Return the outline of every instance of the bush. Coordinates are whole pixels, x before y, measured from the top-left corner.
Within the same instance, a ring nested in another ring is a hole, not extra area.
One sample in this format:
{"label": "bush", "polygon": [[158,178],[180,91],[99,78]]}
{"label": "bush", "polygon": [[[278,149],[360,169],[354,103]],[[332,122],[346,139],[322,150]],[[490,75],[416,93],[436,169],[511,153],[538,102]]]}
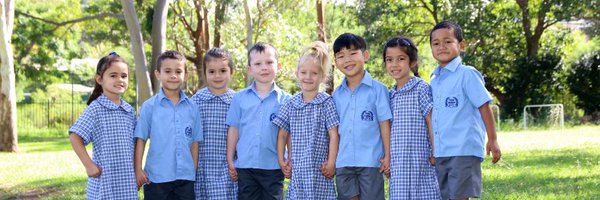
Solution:
{"label": "bush", "polygon": [[570,92],[577,96],[576,106],[584,110],[584,121],[591,120],[596,123],[600,123],[600,73],[599,69],[600,63],[600,51],[596,51],[584,55],[570,67],[567,77],[567,82]]}

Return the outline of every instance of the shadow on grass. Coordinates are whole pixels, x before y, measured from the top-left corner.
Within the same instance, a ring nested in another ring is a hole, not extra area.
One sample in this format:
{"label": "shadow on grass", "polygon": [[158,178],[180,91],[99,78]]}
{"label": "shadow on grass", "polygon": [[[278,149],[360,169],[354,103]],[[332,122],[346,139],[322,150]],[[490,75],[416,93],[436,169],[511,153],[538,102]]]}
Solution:
{"label": "shadow on grass", "polygon": [[31,152],[52,152],[61,151],[72,150],[72,148],[70,142],[68,138],[39,138],[35,140],[31,140],[19,141],[19,147],[20,151]]}
{"label": "shadow on grass", "polygon": [[32,181],[8,188],[0,188],[0,199],[12,200],[19,199],[38,199],[42,198],[61,199],[81,199],[85,198],[86,182],[86,177],[80,178],[67,178],[69,179],[57,178]]}
{"label": "shadow on grass", "polygon": [[[551,150],[539,150],[523,151],[515,153],[510,153],[503,155],[501,163],[499,163],[498,167],[503,167],[508,169],[522,167],[571,167],[585,165],[597,165],[600,160],[600,152],[596,151],[600,149],[594,147],[591,149],[574,149],[570,148]],[[484,166],[490,166],[489,163],[484,163]]]}

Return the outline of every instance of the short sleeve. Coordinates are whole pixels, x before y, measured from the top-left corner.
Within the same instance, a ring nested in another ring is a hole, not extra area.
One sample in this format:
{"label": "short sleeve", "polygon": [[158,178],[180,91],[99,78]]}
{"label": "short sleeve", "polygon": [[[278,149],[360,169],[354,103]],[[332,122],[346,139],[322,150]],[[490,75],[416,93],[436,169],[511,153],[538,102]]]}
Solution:
{"label": "short sleeve", "polygon": [[339,126],[340,122],[338,113],[337,112],[333,98],[328,98],[324,104],[325,118],[326,126],[327,130],[329,130],[335,127]]}
{"label": "short sleeve", "polygon": [[143,104],[141,109],[140,112],[140,117],[136,126],[134,134],[134,138],[138,138],[143,140],[147,140],[149,136],[151,128],[152,112],[153,106],[149,101],[153,99],[152,97],[151,99],[147,101]]}
{"label": "short sleeve", "polygon": [[95,123],[95,114],[94,107],[92,106],[88,106],[81,115],[78,119],[69,130],[69,134],[75,134],[81,137],[83,140],[84,145],[86,145],[94,141],[95,129],[97,125],[97,123]]}
{"label": "short sleeve", "polygon": [[463,89],[467,97],[474,107],[478,108],[482,105],[492,100],[492,99],[485,87],[485,83],[482,76],[480,72],[473,68],[468,68],[464,74]]}
{"label": "short sleeve", "polygon": [[232,100],[230,107],[227,113],[226,120],[226,124],[232,127],[239,128],[239,124],[241,119],[240,112],[241,114],[240,104],[239,95],[235,95]]}
{"label": "short sleeve", "polygon": [[197,105],[192,103],[192,107],[194,115],[193,123],[193,140],[199,142],[200,142],[204,141],[204,137],[203,128],[200,110]]}
{"label": "short sleeve", "polygon": [[383,122],[384,121],[392,119],[392,115],[390,107],[389,93],[386,87],[382,85],[376,89],[376,94],[377,96],[376,101],[376,106],[377,118],[379,122]]}
{"label": "short sleeve", "polygon": [[432,91],[431,86],[423,82],[418,86],[419,92],[419,107],[424,118],[425,118],[432,109],[433,105]]}
{"label": "short sleeve", "polygon": [[276,116],[272,121],[273,124],[282,129],[286,130],[287,133],[288,131],[288,134],[291,134],[290,130],[289,115],[291,107],[291,101],[289,101],[283,105],[279,110],[277,115]]}

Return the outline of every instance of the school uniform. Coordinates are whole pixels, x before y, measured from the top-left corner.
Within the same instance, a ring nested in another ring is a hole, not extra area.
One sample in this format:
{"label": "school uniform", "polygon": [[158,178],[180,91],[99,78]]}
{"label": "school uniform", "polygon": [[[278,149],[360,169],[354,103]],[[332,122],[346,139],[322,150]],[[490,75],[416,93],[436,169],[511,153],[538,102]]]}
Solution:
{"label": "school uniform", "polygon": [[[140,115],[140,119],[136,127],[135,137],[144,140],[151,139],[146,160],[145,168],[150,184],[144,186],[144,191],[145,197],[170,198],[171,196],[164,195],[180,195],[189,198],[191,189],[191,198],[194,198],[194,184],[196,172],[191,152],[192,143],[203,141],[202,125],[200,115],[197,107],[180,89],[180,99],[176,106],[165,96],[162,87],[158,94],[147,100],[142,106]],[[180,191],[179,188],[185,188]]]}
{"label": "school uniform", "polygon": [[[469,197],[479,197],[481,193],[481,172],[480,163],[484,157],[484,143],[486,130],[478,108],[492,99],[486,89],[482,75],[473,67],[463,65],[461,57],[457,56],[443,68],[439,66],[433,71],[431,85],[434,104],[432,114],[432,120],[436,162],[436,166],[443,198],[454,198],[455,195]],[[467,157],[458,159],[467,159],[463,161],[454,163],[462,163],[469,161],[472,165],[464,167],[480,172],[460,172],[449,169],[457,168],[443,164],[455,157]],[[460,185],[466,185],[470,188],[467,192]],[[463,180],[464,177],[476,177],[471,180]],[[461,179],[451,179],[457,176]],[[468,184],[459,184],[464,182]]]}
{"label": "school uniform", "polygon": [[195,187],[196,199],[222,199],[233,200],[237,199],[237,183],[231,181],[228,171],[226,156],[226,147],[228,126],[225,123],[227,112],[229,108],[234,94],[234,90],[229,90],[223,94],[219,95],[214,95],[208,88],[204,88],[195,93],[191,98],[198,108],[202,121],[204,141],[200,147],[198,169],[196,177]]}
{"label": "school uniform", "polygon": [[121,105],[117,105],[110,100],[106,96],[101,95],[88,106],[69,130],[69,134],[75,134],[81,137],[85,146],[86,145],[93,142],[92,160],[101,170],[101,175],[98,177],[88,177],[87,186],[87,199],[138,199],[137,187],[133,165],[134,145],[134,140],[133,135],[136,122],[136,115],[134,109],[126,102],[121,99]]}
{"label": "school uniform", "polygon": [[390,147],[391,163],[390,192],[390,199],[441,199],[435,167],[430,164],[429,158],[432,154],[429,139],[429,134],[426,122],[426,118],[433,106],[430,86],[421,79],[417,77],[411,77],[407,83],[400,88],[395,85],[390,90],[390,105],[393,115],[391,122],[391,138]]}
{"label": "school uniform", "polygon": [[277,116],[273,121],[274,124],[288,132],[291,138],[291,153],[292,177],[286,193],[286,199],[336,199],[336,194],[333,180],[329,179],[322,175],[321,168],[322,164],[327,160],[328,156],[330,139],[328,130],[339,126],[339,117],[335,109],[335,104],[330,96],[325,93],[320,93],[310,102],[304,102],[302,92],[292,97],[290,101],[281,108]]}
{"label": "school uniform", "polygon": [[389,105],[389,96],[387,87],[372,78],[370,74],[365,70],[363,78],[358,86],[353,91],[348,88],[346,77],[333,93],[333,97],[337,111],[340,117],[339,136],[340,134],[340,145],[336,165],[336,187],[340,198],[345,199],[360,194],[362,199],[383,199],[383,175],[379,173],[380,161],[384,156],[384,150],[379,123],[391,119],[392,117]]}
{"label": "school uniform", "polygon": [[234,95],[232,102],[227,114],[226,124],[237,129],[239,138],[236,145],[236,157],[234,164],[238,173],[238,199],[282,199],[283,180],[284,178],[279,166],[277,156],[277,141],[278,127],[271,122],[275,117],[279,109],[291,96],[273,84],[271,91],[262,99],[259,95],[253,82],[252,85],[240,91]]}

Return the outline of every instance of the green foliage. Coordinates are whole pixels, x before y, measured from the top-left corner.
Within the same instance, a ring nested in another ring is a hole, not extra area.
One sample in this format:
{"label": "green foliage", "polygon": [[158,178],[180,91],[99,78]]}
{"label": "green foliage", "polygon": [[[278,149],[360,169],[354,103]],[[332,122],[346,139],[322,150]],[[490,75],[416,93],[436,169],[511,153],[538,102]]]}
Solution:
{"label": "green foliage", "polygon": [[600,50],[583,55],[578,61],[573,64],[569,70],[567,79],[568,81],[570,91],[577,96],[577,106],[583,109],[586,115],[591,115],[600,111],[600,78],[599,80],[600,74],[599,68],[600,64]]}

